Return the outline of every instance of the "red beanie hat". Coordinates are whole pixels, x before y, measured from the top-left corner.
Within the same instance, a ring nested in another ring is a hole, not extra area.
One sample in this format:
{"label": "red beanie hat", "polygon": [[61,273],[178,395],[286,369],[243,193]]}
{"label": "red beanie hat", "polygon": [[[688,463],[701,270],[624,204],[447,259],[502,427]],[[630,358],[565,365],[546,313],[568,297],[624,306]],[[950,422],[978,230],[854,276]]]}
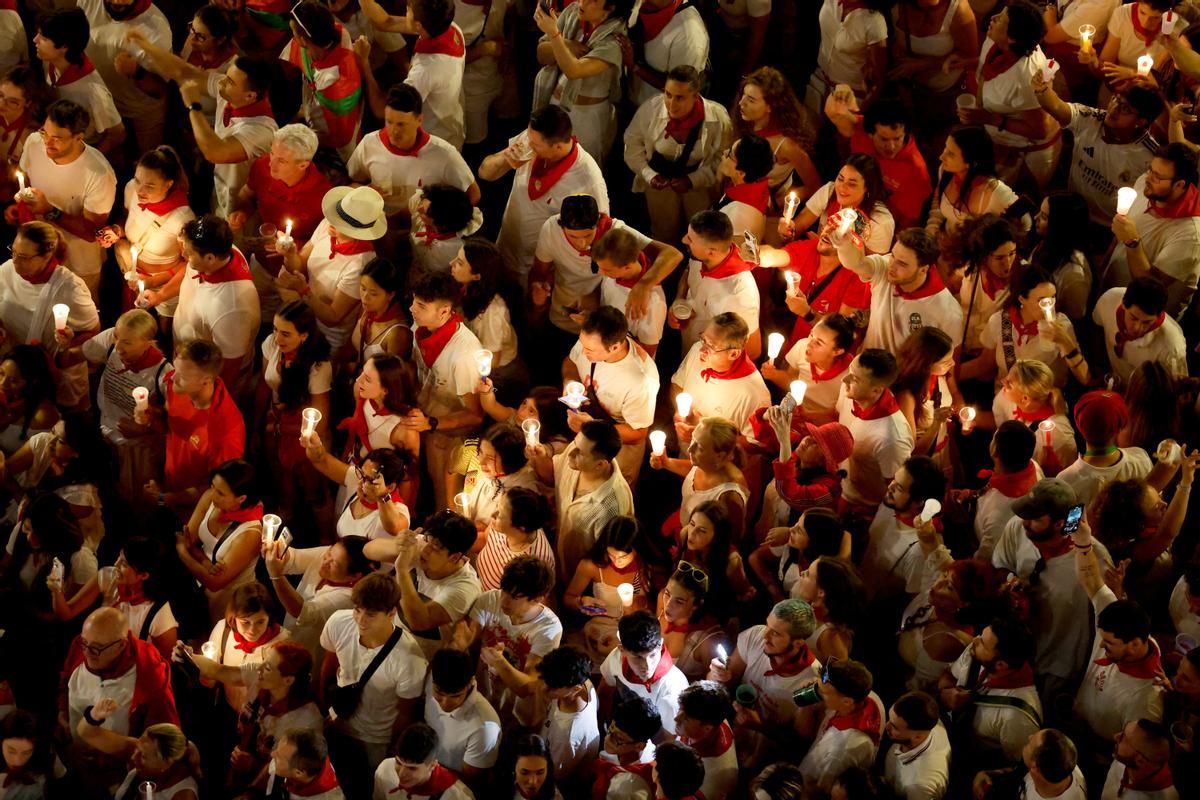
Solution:
{"label": "red beanie hat", "polygon": [[1087,443],[1098,444],[1113,442],[1122,428],[1128,423],[1129,413],[1123,397],[1117,393],[1109,391],[1092,391],[1084,395],[1077,401],[1074,412],[1076,426]]}

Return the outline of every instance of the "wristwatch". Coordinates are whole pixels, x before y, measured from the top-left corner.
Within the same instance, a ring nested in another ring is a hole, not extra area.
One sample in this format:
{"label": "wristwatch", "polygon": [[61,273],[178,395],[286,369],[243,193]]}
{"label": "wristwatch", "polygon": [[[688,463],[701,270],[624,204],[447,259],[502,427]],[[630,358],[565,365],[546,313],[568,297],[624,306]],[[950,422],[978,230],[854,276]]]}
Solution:
{"label": "wristwatch", "polygon": [[203,107],[201,103],[197,101],[192,103],[188,105],[189,112],[203,112]]}
{"label": "wristwatch", "polygon": [[427,419],[430,426],[429,431],[433,432],[437,430],[439,422],[438,418],[430,416]]}
{"label": "wristwatch", "polygon": [[56,222],[62,215],[63,211],[55,206],[43,215],[43,219],[48,222]]}
{"label": "wristwatch", "polygon": [[1129,249],[1137,249],[1140,245],[1140,237],[1136,237],[1136,238],[1123,242],[1124,246]]}

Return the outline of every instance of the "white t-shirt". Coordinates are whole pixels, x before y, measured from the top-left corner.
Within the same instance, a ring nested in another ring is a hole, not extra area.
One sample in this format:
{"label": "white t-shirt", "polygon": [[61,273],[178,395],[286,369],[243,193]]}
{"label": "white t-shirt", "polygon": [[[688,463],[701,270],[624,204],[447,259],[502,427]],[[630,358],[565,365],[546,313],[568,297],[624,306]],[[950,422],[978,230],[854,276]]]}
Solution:
{"label": "white t-shirt", "polygon": [[[636,320],[629,320],[629,333],[641,344],[647,346],[655,346],[661,341],[667,314],[666,296],[661,286],[654,286],[650,291],[649,304],[643,316]],[[605,277],[600,281],[600,304],[624,311],[632,288],[620,284],[616,279]]]}
{"label": "white t-shirt", "polygon": [[[359,280],[364,266],[376,257],[374,250],[349,255],[331,254],[331,229],[328,220],[322,219],[310,239],[310,252],[307,267],[308,281],[313,293],[326,302],[332,304],[340,293],[359,300]],[[335,352],[350,340],[351,333],[358,319],[359,306],[355,304],[340,323],[330,324],[317,320],[317,327],[328,341],[331,351]]]}
{"label": "white t-shirt", "polygon": [[562,711],[556,701],[551,703],[540,733],[548,745],[554,762],[556,779],[561,780],[574,773],[582,766],[591,763],[599,750],[602,738],[597,717],[598,700],[596,692],[589,682],[588,702],[583,709],[577,712]]}
{"label": "white t-shirt", "polygon": [[[418,405],[427,416],[438,417],[464,409],[462,397],[473,393],[479,377],[473,354],[481,348],[479,340],[466,325],[460,324],[432,365],[426,365],[419,347],[413,347],[413,360],[416,365],[419,384]],[[419,329],[414,323],[413,330],[415,335]]]}
{"label": "white t-shirt", "polygon": [[818,66],[829,85],[848,84],[859,93],[866,91],[864,72],[868,47],[886,42],[887,36],[887,22],[880,12],[865,8],[855,8],[842,16],[842,5],[836,0],[824,0],[819,13],[818,22],[820,27],[821,41],[817,59]]}
{"label": "white t-shirt", "polygon": [[433,697],[432,674],[426,678],[424,711],[425,721],[437,732],[438,744],[435,756],[440,764],[459,773],[467,766],[478,769],[490,769],[498,758],[501,727],[499,716],[482,693],[477,690],[468,695],[463,704],[453,711],[445,712]]}
{"label": "white t-shirt", "polygon": [[[1040,361],[1050,367],[1054,373],[1056,385],[1061,386],[1065,385],[1069,369],[1066,364],[1053,340],[1036,332],[1031,336],[1023,336],[1016,325],[1012,325],[1010,342],[1012,346],[1014,360],[1025,359]],[[998,368],[998,380],[1002,380],[1007,374],[1010,368],[1006,360],[1005,349],[1005,340],[1003,335],[1004,321],[1009,313],[1008,309],[1003,307],[990,316],[980,333],[980,343],[983,348],[993,350]],[[1073,324],[1062,312],[1056,312],[1056,321],[1074,336]]]}
{"label": "white t-shirt", "polygon": [[1024,778],[1022,797],[1026,800],[1087,800],[1086,780],[1077,765],[1072,774],[1072,783],[1065,791],[1051,799],[1042,795],[1035,786],[1032,776],[1027,772]]}
{"label": "white t-shirt", "polygon": [[356,147],[346,167],[352,180],[370,183],[380,188],[386,194],[389,208],[407,208],[411,196],[418,188],[439,184],[449,184],[465,191],[475,182],[475,177],[457,149],[444,139],[431,133],[428,139],[413,156],[399,155],[389,150],[382,138],[387,131],[379,130],[363,137]]}
{"label": "white t-shirt", "polygon": [[[273,332],[263,341],[261,348],[263,359],[263,380],[271,390],[273,402],[279,403],[278,392],[282,379],[279,369],[279,365],[281,353]],[[308,382],[308,391],[310,395],[315,396],[325,394],[331,390],[332,382],[332,367],[330,361],[321,361],[310,366]]]}
{"label": "white t-shirt", "polygon": [[[882,203],[877,203],[871,212],[862,236],[867,252],[881,254],[890,252],[895,231],[895,221],[887,206]],[[805,209],[818,216],[817,229],[823,229],[828,220],[827,210],[834,195],[834,182],[828,182],[817,190],[805,203]]]}
{"label": "white t-shirt", "polygon": [[1148,47],[1133,29],[1132,14],[1136,12],[1136,3],[1118,4],[1112,11],[1107,27],[1108,34],[1121,39],[1116,62],[1125,67],[1135,68],[1139,57],[1149,53],[1157,64],[1167,53],[1160,41],[1160,35],[1156,34]]}
{"label": "white t-shirt", "polygon": [[1161,790],[1140,790],[1122,786],[1126,766],[1120,762],[1114,759],[1106,775],[1105,781],[1099,800],[1179,800],[1180,795],[1173,785]]}
{"label": "white t-shirt", "polygon": [[663,729],[673,735],[676,730],[676,716],[679,710],[679,694],[690,684],[687,678],[677,666],[672,666],[667,673],[648,687],[643,683],[630,684],[623,674],[622,666],[623,654],[619,647],[611,651],[600,667],[601,677],[607,685],[616,689],[619,695],[633,695],[650,701],[660,713]]}
{"label": "white t-shirt", "polygon": [[1168,611],[1178,633],[1187,634],[1200,639],[1200,616],[1191,610],[1188,595],[1188,586],[1185,578],[1181,576],[1173,590],[1168,603]]}
{"label": "white t-shirt", "polygon": [[[973,738],[983,751],[1000,751],[1009,762],[1018,762],[1027,740],[1040,729],[1043,709],[1036,687],[1031,685],[1009,688],[989,688],[978,690],[979,698],[984,701],[978,704],[972,720]],[[973,657],[972,648],[968,646],[949,668],[959,687],[965,686]],[[986,697],[999,697],[1014,698],[1024,702],[1033,712],[1037,719],[1027,710],[1015,705],[986,705]]]}
{"label": "white t-shirt", "polygon": [[[1149,262],[1158,270],[1173,279],[1168,285],[1168,316],[1176,316],[1190,298],[1200,278],[1200,216],[1177,218],[1165,218],[1148,213],[1148,202],[1144,194],[1146,177],[1144,173],[1132,186],[1138,193],[1127,217],[1135,224],[1141,241],[1140,246]],[[1123,278],[1128,272],[1126,249],[1119,244],[1113,252],[1109,270],[1116,270],[1111,279],[1124,285],[1129,282]]]}
{"label": "white t-shirt", "polygon": [[114,60],[119,53],[126,52],[133,56],[144,69],[151,70],[154,65],[140,47],[129,47],[126,43],[128,33],[135,28],[141,31],[154,46],[172,52],[172,39],[170,25],[165,15],[154,5],[149,5],[145,11],[132,19],[118,21],[109,16],[102,0],[80,0],[76,5],[86,13],[90,28],[90,42],[85,50],[111,92],[117,108],[124,117],[135,118],[146,114],[161,118],[165,111],[166,97],[153,97],[141,89],[134,78],[123,75],[116,70]]}
{"label": "white t-shirt", "polygon": [[[116,179],[112,167],[102,153],[88,145],[84,145],[84,152],[69,164],[59,164],[47,157],[40,131],[28,136],[21,155],[20,168],[27,176],[27,185],[41,190],[51,205],[70,215],[80,215],[85,212],[107,216],[111,212],[116,196]],[[66,265],[79,276],[93,276],[100,272],[104,257],[103,248],[96,242],[88,242],[61,228],[57,228],[66,242]]]}
{"label": "white t-shirt", "polygon": [[[410,69],[404,82],[416,89],[423,98],[423,120],[430,133],[440,136],[456,148],[461,148],[465,140],[462,84],[465,65],[465,55],[452,55],[445,53],[418,52],[412,57]],[[441,36],[451,35],[461,46],[465,44],[462,31],[452,22],[451,29]]]}
{"label": "white t-shirt", "polygon": [[[428,578],[422,570],[416,569],[416,588],[423,601],[437,603],[448,615],[449,621],[439,628],[422,631],[412,631],[417,644],[425,653],[427,658],[451,640],[453,629],[457,622],[465,617],[472,605],[481,593],[481,586],[473,567],[465,562],[457,571],[447,577],[435,580]],[[408,630],[412,630],[398,612],[395,619]]]}
{"label": "white t-shirt", "polygon": [[[675,66],[690,65],[700,72],[704,71],[708,61],[710,49],[710,40],[708,30],[697,6],[690,6],[677,11],[656,37],[644,43],[643,57],[646,64],[657,72],[665,73]],[[661,90],[635,77],[631,81],[629,92],[635,103],[640,106],[652,97],[660,95]]]}
{"label": "white t-shirt", "polygon": [[320,635],[328,619],[335,611],[352,608],[352,586],[323,585],[319,572],[322,559],[329,546],[310,548],[289,548],[286,553],[284,572],[289,575],[300,574],[301,578],[296,588],[304,603],[298,618],[289,614],[284,621],[284,625],[291,633],[292,640],[304,645],[314,657],[314,664],[321,663],[323,651],[319,643]]}
{"label": "white t-shirt", "polygon": [[[994,488],[989,488],[978,496],[974,525],[978,546],[975,557],[990,561],[996,545],[1005,527],[1013,517],[1011,507],[1019,497],[1011,497]],[[1034,461],[1033,466],[1036,480],[1040,480],[1044,476],[1040,466]]]}
{"label": "white t-shirt", "polygon": [[493,364],[493,370],[506,366],[517,356],[517,340],[506,301],[497,293],[486,308],[474,318],[465,321],[466,325],[476,336],[483,348],[497,354]]}
{"label": "white t-shirt", "polygon": [[[1107,227],[1115,214],[1117,188],[1132,185],[1148,168],[1158,144],[1148,130],[1135,141],[1121,144],[1104,142],[1102,137],[1104,120],[1108,111],[1075,103],[1070,103],[1070,121],[1064,128],[1072,132],[1075,142],[1068,181],[1068,188],[1081,194],[1087,202],[1092,221]],[[1063,30],[1074,31],[1079,27],[1069,28],[1064,23]],[[1077,0],[1070,8],[1082,4]]]}
{"label": "white t-shirt", "polygon": [[1097,467],[1080,458],[1059,473],[1056,477],[1065,482],[1075,491],[1078,503],[1089,505],[1098,494],[1103,484],[1111,481],[1142,478],[1149,474],[1153,466],[1150,457],[1142,448],[1136,447],[1120,448],[1121,458],[1114,464],[1107,467]]}
{"label": "white t-shirt", "polygon": [[759,409],[771,405],[771,397],[761,373],[756,370],[744,377],[732,379],[704,378],[702,374],[705,368],[700,360],[701,343],[696,342],[687,353],[671,380],[672,385],[677,386],[693,396],[693,409],[697,417],[718,416],[729,420],[748,438],[754,438],[749,418]]}
{"label": "white t-shirt", "polygon": [[[390,741],[398,710],[396,701],[414,699],[422,694],[428,661],[411,635],[405,632],[364,688],[361,702],[356,711],[345,723],[351,735],[366,743],[386,745]],[[380,648],[364,648],[359,639],[359,633],[351,608],[334,612],[329,618],[320,637],[320,645],[338,658],[337,686],[345,686],[357,682]]]}
{"label": "white t-shirt", "polygon": [[50,80],[49,67],[47,67],[47,80],[58,99],[69,100],[79,105],[89,112],[90,120],[85,136],[85,140],[94,141],[104,132],[121,124],[122,120],[114,102],[112,95],[98,72],[92,71],[80,78],[69,83],[56,86]]}
{"label": "white t-shirt", "polygon": [[[886,278],[891,255],[870,255],[864,261],[870,269],[871,306],[868,326],[863,345],[864,348],[880,348],[895,353],[910,333],[923,326],[938,327],[956,339],[963,329],[963,310],[957,299],[945,287],[927,296],[908,298],[900,296],[899,289]],[[939,280],[935,273],[937,266],[931,266],[926,281]],[[925,286],[915,292],[922,295]]]}
{"label": "white t-shirt", "polygon": [[1135,369],[1145,361],[1158,361],[1177,379],[1187,376],[1186,351],[1186,341],[1179,323],[1169,315],[1165,317],[1162,325],[1144,336],[1125,342],[1120,357],[1116,352],[1116,343],[1119,330],[1117,319],[1117,310],[1122,304],[1126,290],[1123,286],[1107,290],[1096,302],[1092,314],[1092,320],[1103,328],[1105,343],[1112,371],[1120,377],[1123,382],[1127,382]]}
{"label": "white t-shirt", "polygon": [[846,396],[844,382],[840,391],[838,405],[839,421],[849,429],[854,441],[854,447],[849,458],[839,466],[848,472],[842,483],[843,496],[851,502],[867,505],[876,505],[882,501],[889,480],[893,477],[912,452],[914,441],[911,428],[899,409],[884,417],[876,419],[862,419],[854,414],[854,404]]}
{"label": "white t-shirt", "polygon": [[654,361],[635,343],[627,340],[628,352],[620,361],[593,363],[584,356],[581,342],[577,341],[568,356],[578,371],[585,386],[594,385],[597,398],[605,411],[609,413],[617,423],[624,423],[635,429],[646,429],[653,423],[655,403],[659,387],[659,375]]}
{"label": "white t-shirt", "polygon": [[[764,651],[764,637],[765,625],[757,625],[740,632],[736,642],[736,652],[740,654],[746,665],[741,681],[758,689],[757,709],[767,722],[779,724],[791,720],[797,708],[793,700],[793,692],[820,679],[822,665],[816,658],[806,667],[790,675],[775,672],[769,658]],[[764,697],[772,701],[769,705],[763,702]]]}
{"label": "white t-shirt", "polygon": [[0,10],[0,74],[6,73],[10,68],[22,62],[28,61],[28,41],[20,15],[15,8]]}
{"label": "white t-shirt", "polygon": [[[358,479],[354,470],[348,469],[343,479],[343,483],[338,498],[344,497],[336,525],[336,531],[339,538],[352,535],[361,536],[369,540],[392,536],[384,529],[378,508],[370,509],[363,517],[354,517],[353,504],[358,492]],[[401,514],[406,519],[410,518],[407,506],[401,501],[397,501]]]}
{"label": "white t-shirt", "polygon": [[[985,37],[981,49],[976,77],[982,88],[980,94],[982,108],[1003,115],[1015,114],[1041,108],[1031,84],[1033,74],[1044,66],[1047,60],[1040,47],[1036,47],[1030,54],[1023,57],[1002,73],[990,79],[983,79],[983,66],[994,43],[991,39]],[[1026,147],[1033,143],[1039,143],[1047,139],[1034,140],[988,124],[985,129],[996,144],[1017,147]]]}
{"label": "white t-shirt", "polygon": [[1097,46],[1106,39],[1108,22],[1114,9],[1120,5],[1121,0],[1056,0],[1059,24],[1068,36],[1068,41],[1075,46],[1079,45],[1078,28],[1084,24],[1094,25],[1096,32],[1092,38],[1093,45]]}
{"label": "white t-shirt", "polygon": [[224,120],[224,112],[228,102],[219,95],[219,85],[224,75],[213,70],[209,75],[207,89],[208,94],[216,99],[214,130],[217,136],[223,139],[235,138],[242,146],[246,157],[241,162],[214,164],[214,211],[218,216],[227,217],[233,211],[239,191],[247,182],[251,167],[257,157],[270,151],[278,125],[271,115],[251,116],[232,116],[227,126]]}
{"label": "white t-shirt", "polygon": [[721,278],[703,276],[703,267],[699,261],[692,259],[688,263],[687,282],[687,301],[691,305],[693,314],[683,332],[684,347],[690,348],[698,341],[703,331],[714,317],[725,312],[736,312],[746,323],[751,334],[759,329],[760,294],[752,272],[748,270]]}
{"label": "white t-shirt", "polygon": [[[529,622],[516,624],[500,609],[501,591],[496,589],[481,593],[471,608],[469,617],[481,626],[480,638],[484,646],[501,645],[504,649],[506,657],[520,671],[529,673],[531,659],[540,659],[559,645],[562,635],[562,624],[553,611],[543,605],[539,613]],[[507,721],[515,714],[518,723],[535,725],[540,721],[534,718],[533,704],[526,698],[519,698],[481,661],[479,669],[479,688]]]}
{"label": "white t-shirt", "polygon": [[802,406],[807,414],[837,414],[836,408],[841,391],[842,379],[852,359],[846,359],[835,374],[818,381],[813,378],[812,365],[808,360],[806,353],[810,338],[805,338],[798,341],[785,355],[785,360],[790,367],[798,372],[797,378],[806,382],[807,388]]}
{"label": "white t-shirt", "polygon": [[[178,308],[173,321],[175,340],[181,342],[196,338],[204,338],[213,341],[221,351],[225,359],[240,358],[248,362],[253,356],[254,341],[261,319],[259,296],[252,280],[234,280],[214,283],[202,280],[196,270],[188,266],[181,285]],[[242,257],[235,250],[235,258]]]}

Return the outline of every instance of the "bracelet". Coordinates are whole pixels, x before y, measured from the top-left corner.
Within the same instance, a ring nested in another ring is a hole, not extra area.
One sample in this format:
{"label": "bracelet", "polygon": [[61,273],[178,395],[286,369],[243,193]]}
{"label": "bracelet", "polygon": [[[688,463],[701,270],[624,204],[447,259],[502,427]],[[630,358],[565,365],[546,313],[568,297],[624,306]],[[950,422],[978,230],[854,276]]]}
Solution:
{"label": "bracelet", "polygon": [[1092,544],[1090,542],[1089,544],[1083,545],[1076,544],[1074,545],[1077,550],[1084,551],[1090,550],[1092,548]]}
{"label": "bracelet", "polygon": [[1081,350],[1077,347],[1072,350],[1064,355],[1065,360],[1069,361],[1077,356],[1081,355],[1080,351]]}
{"label": "bracelet", "polygon": [[1190,491],[1193,485],[1189,484],[1186,484],[1180,483],[1177,488],[1177,491]]}
{"label": "bracelet", "polygon": [[100,727],[103,725],[103,721],[98,721],[93,718],[91,713],[95,705],[88,705],[83,711],[82,715],[84,720],[92,727]]}
{"label": "bracelet", "polygon": [[803,320],[810,323],[816,318],[816,313],[810,306],[810,310],[804,315],[802,317]]}
{"label": "bracelet", "polygon": [[270,579],[272,582],[284,580],[286,576],[270,576]]}

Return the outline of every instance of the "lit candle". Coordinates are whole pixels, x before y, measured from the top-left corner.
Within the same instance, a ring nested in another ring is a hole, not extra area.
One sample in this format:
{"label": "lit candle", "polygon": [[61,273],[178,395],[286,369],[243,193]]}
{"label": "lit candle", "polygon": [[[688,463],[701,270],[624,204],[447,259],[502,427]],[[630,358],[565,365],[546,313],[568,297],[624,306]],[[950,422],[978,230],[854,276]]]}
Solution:
{"label": "lit candle", "polygon": [[798,285],[799,277],[796,272],[789,270],[785,272],[785,278],[787,285],[787,292],[790,296],[796,294]]}
{"label": "lit candle", "polygon": [[799,197],[797,191],[790,191],[786,197],[783,215],[784,220],[788,222],[792,221],[799,205]]}
{"label": "lit candle", "polygon": [[148,408],[148,400],[149,392],[146,387],[139,386],[132,389],[131,394],[134,404],[134,415],[135,421],[139,424],[145,424],[145,413]]}
{"label": "lit candle", "polygon": [[652,454],[656,456],[660,456],[664,455],[667,435],[664,431],[656,430],[649,433],[648,437],[651,445]]}
{"label": "lit candle", "polygon": [[130,266],[131,270],[136,270],[137,263],[139,255],[139,250],[137,246],[131,246],[130,252],[131,254]]}
{"label": "lit candle", "polygon": [[285,236],[290,237],[292,233],[293,226],[293,222],[291,219],[287,219],[285,225]]}
{"label": "lit candle", "polygon": [[477,366],[478,371],[481,377],[486,377],[490,374],[492,367],[493,354],[490,350],[484,349],[480,349],[475,352],[474,356]]}
{"label": "lit candle", "polygon": [[634,588],[632,584],[628,583],[622,583],[618,585],[617,590],[618,594],[623,606],[627,608],[631,607],[634,595]]}
{"label": "lit candle", "polygon": [[919,516],[921,521],[917,524],[929,523],[942,509],[942,505],[936,498],[927,499]]}
{"label": "lit candle", "polygon": [[1044,297],[1038,301],[1041,309],[1047,322],[1053,322],[1055,318],[1055,297]]}
{"label": "lit candle", "polygon": [[578,411],[579,407],[583,404],[585,397],[585,388],[582,383],[575,381],[569,381],[565,387],[565,396],[563,400],[567,406],[573,410]]}
{"label": "lit candle", "polygon": [[1111,392],[1113,389],[1115,381],[1115,376],[1111,374],[1107,377],[1106,385],[1107,391]]}
{"label": "lit candle", "polygon": [[840,213],[840,221],[838,227],[838,234],[843,236],[849,232],[856,222],[858,218],[857,212],[851,208],[845,208]]}
{"label": "lit candle", "polygon": [[16,173],[16,177],[18,181],[19,187],[19,191],[23,192],[26,188],[25,181],[25,177],[23,173],[19,169]]}
{"label": "lit candle", "polygon": [[1131,187],[1122,187],[1118,189],[1117,198],[1116,211],[1117,215],[1127,215],[1137,197],[1137,190]]}
{"label": "lit candle", "polygon": [[70,312],[70,307],[66,304],[59,303],[52,306],[52,311],[56,330],[61,331],[66,331],[68,317]]}
{"label": "lit candle", "polygon": [[1078,31],[1080,43],[1080,53],[1086,53],[1091,52],[1092,48],[1091,41],[1096,32],[1096,26],[1089,24],[1084,24],[1079,27]]}
{"label": "lit candle", "polygon": [[540,423],[538,419],[530,418],[524,421],[521,426],[524,432],[527,446],[533,447],[539,444],[540,440]]}
{"label": "lit candle", "polygon": [[768,335],[768,343],[767,350],[768,358],[772,360],[776,359],[780,354],[785,341],[785,336],[781,333],[775,332]]}
{"label": "lit candle", "polygon": [[301,434],[302,438],[306,438],[312,435],[315,431],[318,424],[322,418],[321,412],[315,408],[305,408],[302,412],[302,429]]}
{"label": "lit candle", "polygon": [[468,517],[468,514],[470,498],[468,494],[464,492],[461,492],[455,495],[454,500],[455,506],[457,511],[461,516]]}
{"label": "lit candle", "polygon": [[790,393],[795,402],[797,407],[802,405],[807,389],[807,385],[805,381],[801,380],[796,380],[791,382],[790,387]]}
{"label": "lit candle", "polygon": [[201,652],[203,656],[211,660],[215,660],[217,655],[217,644],[210,641],[205,641],[201,647]]}
{"label": "lit candle", "polygon": [[264,544],[268,544],[274,541],[277,532],[282,524],[282,520],[278,515],[272,514],[265,514],[262,519],[262,535]]}
{"label": "lit candle", "polygon": [[145,781],[140,784],[139,791],[139,800],[154,800],[157,786],[153,781]]}
{"label": "lit candle", "polygon": [[1047,419],[1042,421],[1038,424],[1038,429],[1043,435],[1044,439],[1044,443],[1047,448],[1051,447],[1053,434],[1055,427],[1055,423],[1051,420]]}
{"label": "lit candle", "polygon": [[693,396],[686,392],[680,392],[676,397],[676,404],[678,416],[686,420],[690,415],[693,405]]}
{"label": "lit candle", "polygon": [[1168,11],[1163,14],[1161,22],[1161,33],[1164,35],[1168,35],[1172,34],[1176,25],[1179,16],[1174,11]]}
{"label": "lit candle", "polygon": [[959,413],[959,418],[962,425],[962,429],[964,433],[970,433],[973,428],[974,422],[977,415],[976,409],[971,406],[964,406]]}
{"label": "lit candle", "polygon": [[1137,58],[1137,70],[1139,76],[1148,76],[1154,64],[1153,56],[1146,54]]}
{"label": "lit candle", "polygon": [[145,281],[139,277],[137,280],[138,292],[138,296],[135,301],[135,305],[139,308],[144,308],[147,304],[147,302],[143,296],[145,289]]}

